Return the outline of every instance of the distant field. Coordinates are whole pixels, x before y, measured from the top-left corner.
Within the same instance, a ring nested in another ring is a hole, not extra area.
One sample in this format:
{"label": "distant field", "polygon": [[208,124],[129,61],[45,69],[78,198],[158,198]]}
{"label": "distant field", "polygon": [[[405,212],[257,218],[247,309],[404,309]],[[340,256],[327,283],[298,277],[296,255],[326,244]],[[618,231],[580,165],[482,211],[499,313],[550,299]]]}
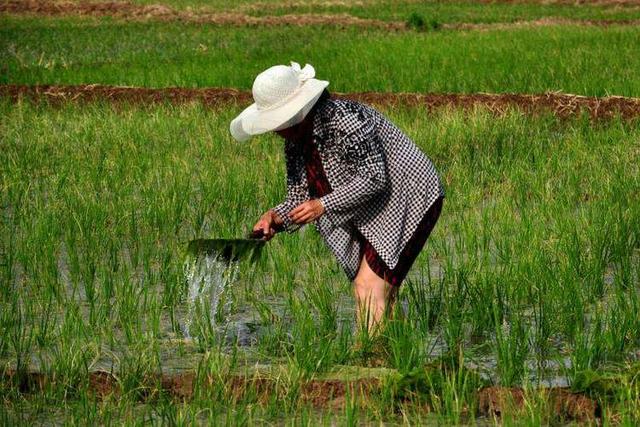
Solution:
{"label": "distant field", "polygon": [[127,23],[74,19],[34,19],[5,17],[0,22],[0,83],[59,83],[63,84],[92,83],[160,87],[167,86],[202,87],[208,86],[250,88],[254,77],[258,72],[275,63],[308,62],[315,66],[319,77],[331,80],[331,89],[338,91],[484,92],[512,92],[531,93],[555,91],[597,96],[611,95],[640,96],[640,77],[634,70],[640,69],[639,27],[615,27],[603,28],[562,26],[505,30],[429,33],[390,33],[383,31],[355,29],[331,30],[316,27],[230,28],[169,22]]}
{"label": "distant field", "polygon": [[134,3],[147,5],[156,4],[163,4],[179,9],[191,8],[195,10],[202,8],[215,11],[230,11],[250,14],[255,16],[309,13],[322,14],[348,14],[363,18],[396,21],[404,21],[414,12],[428,20],[443,23],[470,22],[475,23],[510,22],[518,20],[531,20],[549,17],[558,17],[576,19],[603,20],[623,20],[640,18],[640,3],[628,5],[612,2],[597,5],[586,3],[577,5],[573,2],[545,2],[541,1],[521,2],[449,1],[409,1],[397,0],[375,1],[311,0],[267,1],[243,0],[236,2],[209,0],[134,0]]}

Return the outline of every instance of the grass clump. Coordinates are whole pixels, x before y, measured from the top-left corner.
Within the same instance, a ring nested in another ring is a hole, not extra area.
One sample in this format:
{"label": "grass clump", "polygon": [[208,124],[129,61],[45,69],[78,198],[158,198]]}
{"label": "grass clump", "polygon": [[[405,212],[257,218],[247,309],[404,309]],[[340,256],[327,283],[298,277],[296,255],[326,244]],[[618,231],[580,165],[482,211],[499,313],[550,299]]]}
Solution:
{"label": "grass clump", "polygon": [[440,23],[434,19],[432,19],[427,21],[423,16],[416,12],[412,12],[408,17],[406,21],[407,27],[415,30],[420,32],[430,30],[434,31],[440,29]]}

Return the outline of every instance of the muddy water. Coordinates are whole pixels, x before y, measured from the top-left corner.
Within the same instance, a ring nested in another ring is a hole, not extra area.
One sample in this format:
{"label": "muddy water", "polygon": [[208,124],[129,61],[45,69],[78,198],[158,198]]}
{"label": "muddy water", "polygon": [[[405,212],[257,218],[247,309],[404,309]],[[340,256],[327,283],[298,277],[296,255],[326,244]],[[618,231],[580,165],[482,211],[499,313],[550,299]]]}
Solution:
{"label": "muddy water", "polygon": [[[238,285],[239,265],[230,266],[219,263],[213,258],[204,258],[197,263],[185,264],[185,278],[189,287],[181,306],[176,309],[176,317],[179,321],[179,328],[171,322],[168,311],[162,313],[160,334],[154,338],[160,341],[160,364],[164,373],[178,372],[195,369],[203,356],[203,350],[194,339],[198,331],[194,326],[203,320],[209,321],[211,326],[223,339],[221,343],[223,348],[230,350],[237,345],[245,364],[265,363],[264,355],[257,351],[257,345],[263,337],[273,331],[273,324],[260,316],[257,309],[248,301],[237,301],[232,311],[230,308],[234,285]],[[531,384],[553,387],[563,387],[569,385],[565,373],[571,370],[571,362],[569,357],[559,355],[555,360],[541,361],[527,360],[526,380]],[[483,342],[466,348],[464,361],[466,365],[494,383],[499,383],[497,359]],[[127,350],[125,345],[97,344],[95,359],[91,361],[89,369],[117,372]],[[67,289],[69,300],[76,300],[84,308],[85,297],[82,285],[72,286],[66,252],[62,250],[59,255],[58,266],[60,279]],[[339,325],[349,325],[355,333],[355,310],[353,297],[346,293],[340,295],[335,303],[338,309],[337,318]],[[283,296],[262,298],[273,314],[287,324],[294,321],[288,313],[287,299]],[[437,331],[424,342],[425,352],[430,358],[436,358],[448,351],[442,335]],[[37,349],[32,355],[30,364],[33,369],[46,369],[50,362],[46,349]],[[438,265],[430,265],[426,271],[413,270],[411,278],[415,280],[424,280],[427,275],[433,278],[444,274]],[[604,274],[603,281],[610,284],[613,280],[613,271],[609,269]],[[10,355],[0,364],[10,366],[12,359]],[[399,303],[407,309],[407,299],[401,299]],[[640,358],[640,351],[636,351],[636,358]],[[268,362],[278,363],[275,359]]]}

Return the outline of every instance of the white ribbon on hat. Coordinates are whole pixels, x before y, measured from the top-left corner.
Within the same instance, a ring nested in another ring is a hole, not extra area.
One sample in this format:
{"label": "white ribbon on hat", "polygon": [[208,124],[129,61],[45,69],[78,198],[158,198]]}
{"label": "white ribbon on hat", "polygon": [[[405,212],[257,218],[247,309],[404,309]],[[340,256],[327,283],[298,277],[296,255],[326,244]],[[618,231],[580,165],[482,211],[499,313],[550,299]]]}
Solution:
{"label": "white ribbon on hat", "polygon": [[310,64],[306,64],[304,68],[301,69],[300,64],[295,62],[291,61],[291,67],[297,74],[299,82],[302,83],[310,79],[315,77],[315,70]]}

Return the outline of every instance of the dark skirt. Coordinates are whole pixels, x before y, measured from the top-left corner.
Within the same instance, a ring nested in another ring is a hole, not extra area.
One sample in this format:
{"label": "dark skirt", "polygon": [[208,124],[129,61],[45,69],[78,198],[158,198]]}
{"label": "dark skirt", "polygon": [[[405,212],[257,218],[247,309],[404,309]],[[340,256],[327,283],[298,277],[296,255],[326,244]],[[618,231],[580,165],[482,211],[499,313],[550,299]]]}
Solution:
{"label": "dark skirt", "polygon": [[401,252],[398,263],[393,269],[389,269],[385,262],[380,258],[371,244],[356,230],[361,245],[360,258],[364,255],[369,265],[374,272],[392,286],[400,286],[426,242],[434,227],[440,215],[444,197],[439,197],[426,212],[418,226]]}
{"label": "dark skirt", "polygon": [[[374,272],[392,286],[400,286],[426,242],[434,227],[440,215],[444,197],[439,197],[426,212],[417,228],[401,252],[397,265],[392,270],[387,266],[370,243],[358,230],[354,229],[361,246],[360,259],[364,256],[368,264]],[[311,140],[302,141],[302,153],[304,157],[309,190],[311,197],[316,198],[320,197],[331,192],[331,188],[323,168],[319,152]]]}

